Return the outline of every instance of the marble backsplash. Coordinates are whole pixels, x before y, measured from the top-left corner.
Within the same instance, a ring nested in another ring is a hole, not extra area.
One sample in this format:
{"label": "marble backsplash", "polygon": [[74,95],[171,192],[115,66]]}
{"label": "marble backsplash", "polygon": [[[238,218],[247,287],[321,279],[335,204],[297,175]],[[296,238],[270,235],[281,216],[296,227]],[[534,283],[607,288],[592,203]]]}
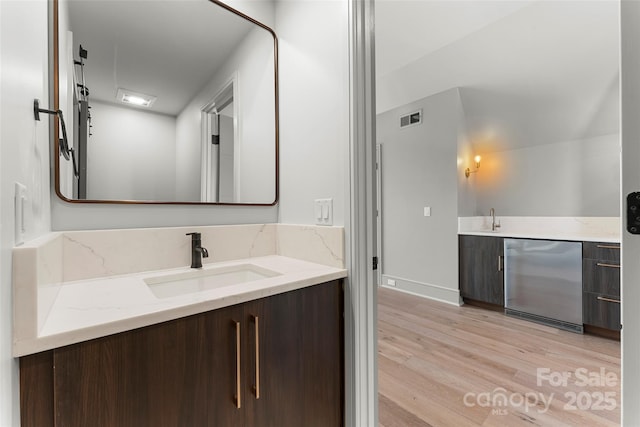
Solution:
{"label": "marble backsplash", "polygon": [[63,281],[69,281],[180,267],[191,264],[191,237],[185,233],[198,232],[202,233],[202,246],[208,250],[209,258],[203,258],[203,265],[223,261],[276,254],[276,225],[261,225],[247,225],[192,227],[181,227],[63,232]]}
{"label": "marble backsplash", "polygon": [[344,268],[344,233],[342,227],[311,226],[298,225],[276,224],[276,253],[280,255],[312,262],[338,268]]}
{"label": "marble backsplash", "polygon": [[156,270],[175,268],[189,265],[191,261],[191,237],[185,233],[196,232],[202,233],[202,246],[208,250],[209,258],[203,258],[203,265],[224,261],[270,255],[281,255],[344,269],[344,227],[329,227],[281,224],[257,224],[253,225],[243,225],[107,230],[76,231],[51,233],[14,249],[14,261],[37,262],[40,283],[56,283]]}
{"label": "marble backsplash", "polygon": [[[63,278],[63,264],[62,233],[50,233],[13,249],[12,269],[13,273],[13,297],[16,303],[20,303],[19,307],[42,307],[43,311],[36,316],[21,316],[29,320],[24,322],[14,322],[14,328],[18,335],[35,329],[40,330],[49,310],[56,298]],[[14,312],[14,319],[23,314]],[[37,287],[38,293],[32,292]]]}

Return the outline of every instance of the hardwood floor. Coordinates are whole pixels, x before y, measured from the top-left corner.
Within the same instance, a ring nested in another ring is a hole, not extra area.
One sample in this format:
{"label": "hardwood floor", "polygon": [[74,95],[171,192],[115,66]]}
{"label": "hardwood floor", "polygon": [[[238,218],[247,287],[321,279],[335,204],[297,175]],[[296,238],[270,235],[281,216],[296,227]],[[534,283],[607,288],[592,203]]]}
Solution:
{"label": "hardwood floor", "polygon": [[613,340],[563,331],[468,305],[458,307],[425,299],[380,287],[378,294],[378,317],[379,411],[380,427],[416,426],[619,426],[620,420],[620,343]]}

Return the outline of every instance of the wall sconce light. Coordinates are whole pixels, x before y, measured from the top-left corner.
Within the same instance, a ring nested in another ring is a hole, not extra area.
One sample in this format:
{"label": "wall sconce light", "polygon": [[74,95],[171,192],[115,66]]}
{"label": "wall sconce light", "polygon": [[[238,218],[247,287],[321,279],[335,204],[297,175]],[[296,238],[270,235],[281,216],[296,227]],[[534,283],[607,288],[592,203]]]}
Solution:
{"label": "wall sconce light", "polygon": [[474,159],[476,167],[476,169],[472,171],[470,168],[466,168],[465,171],[465,177],[468,178],[469,178],[470,174],[473,173],[477,173],[480,166],[481,157],[478,155],[476,155]]}

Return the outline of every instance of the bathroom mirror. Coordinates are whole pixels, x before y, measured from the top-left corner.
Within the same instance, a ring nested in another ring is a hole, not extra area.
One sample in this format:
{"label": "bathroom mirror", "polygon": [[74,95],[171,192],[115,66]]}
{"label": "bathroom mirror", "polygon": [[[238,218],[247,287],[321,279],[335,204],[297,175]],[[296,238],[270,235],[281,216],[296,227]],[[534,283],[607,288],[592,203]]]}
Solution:
{"label": "bathroom mirror", "polygon": [[274,31],[265,25],[217,0],[155,0],[133,1],[96,0],[53,0],[54,108],[63,111],[72,155],[69,160],[60,155],[59,126],[54,130],[56,194],[65,201],[83,203],[241,204],[254,205],[274,205],[278,199],[278,100],[277,39]]}

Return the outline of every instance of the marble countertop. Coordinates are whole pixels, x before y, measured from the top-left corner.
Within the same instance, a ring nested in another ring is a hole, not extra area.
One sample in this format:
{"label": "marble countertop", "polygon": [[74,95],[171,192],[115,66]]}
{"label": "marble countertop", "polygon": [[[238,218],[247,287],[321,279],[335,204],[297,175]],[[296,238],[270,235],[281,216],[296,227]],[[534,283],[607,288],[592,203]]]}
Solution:
{"label": "marble countertop", "polygon": [[620,219],[616,217],[496,217],[496,221],[501,226],[495,231],[491,230],[492,217],[459,217],[459,223],[458,234],[512,238],[555,240],[603,242],[608,243],[617,243],[621,242],[620,233]]}
{"label": "marble countertop", "polygon": [[347,270],[314,263],[278,255],[269,255],[205,265],[204,270],[250,264],[280,273],[273,277],[262,278],[245,283],[170,297],[159,298],[154,295],[144,280],[153,277],[194,271],[188,267],[66,282],[57,285],[57,293],[44,322],[35,337],[14,342],[13,353],[17,357],[121,332],[249,301],[346,277]]}

